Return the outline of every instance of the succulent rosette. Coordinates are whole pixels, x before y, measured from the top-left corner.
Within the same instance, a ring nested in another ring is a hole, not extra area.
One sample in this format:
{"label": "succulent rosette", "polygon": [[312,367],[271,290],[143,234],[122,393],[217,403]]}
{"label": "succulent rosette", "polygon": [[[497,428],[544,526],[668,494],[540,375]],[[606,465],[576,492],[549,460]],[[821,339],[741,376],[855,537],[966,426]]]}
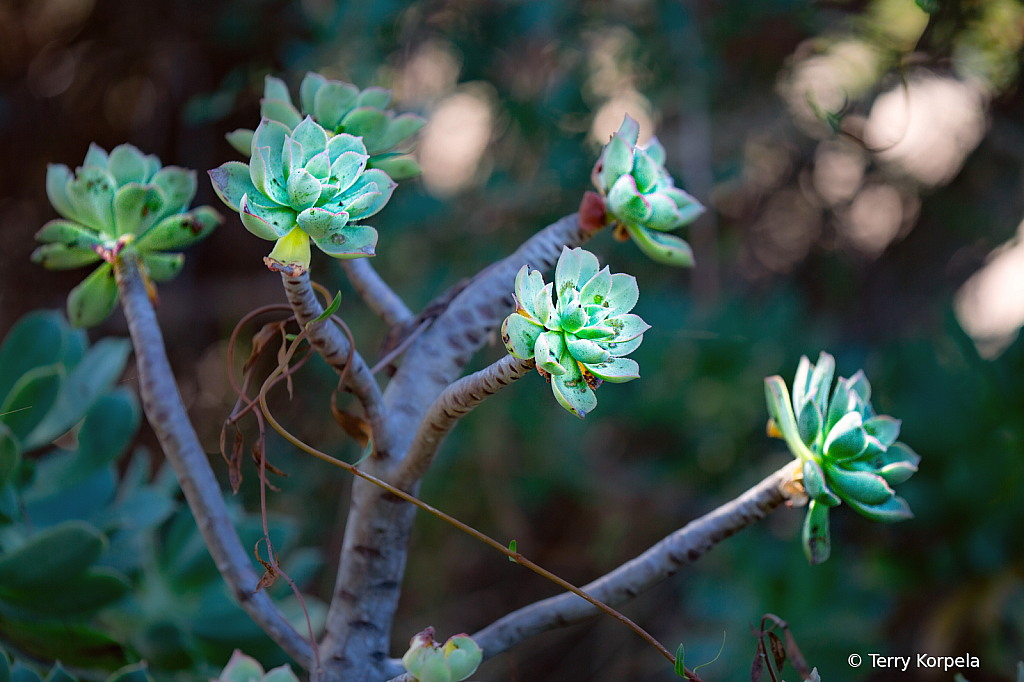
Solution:
{"label": "succulent rosette", "polygon": [[654,136],[645,148],[638,146],[639,124],[627,115],[622,125],[604,148],[592,172],[592,182],[605,199],[607,208],[618,223],[614,235],[621,241],[631,238],[646,255],[657,262],[680,267],[691,267],[693,263],[692,249],[685,240],[665,233],[689,224],[705,211],[704,206],[688,193],[676,187],[671,176],[664,167],[666,155],[664,148]]}
{"label": "succulent rosette", "polygon": [[204,239],[223,219],[209,206],[188,210],[197,188],[196,172],[174,166],[163,167],[155,155],[146,155],[130,144],[119,145],[109,153],[92,143],[82,165],[73,172],[64,164],[50,164],[46,175],[46,191],[52,205],[62,217],[46,223],[35,237],[44,243],[33,252],[32,260],[49,269],[72,269],[103,261],[98,268],[70,292],[68,299],[69,320],[77,327],[94,326],[105,320],[116,304],[118,295],[113,266],[117,257],[126,250],[137,252],[146,276],[153,281],[167,281],[179,274],[184,262],[184,255],[176,251]]}
{"label": "succulent rosette", "polygon": [[310,239],[324,252],[336,258],[349,259],[375,255],[377,233],[374,228],[353,223],[378,213],[388,201],[396,184],[382,169],[365,169],[369,156],[361,138],[346,133],[331,134],[308,116],[293,128],[265,117],[252,137],[249,164],[231,161],[209,172],[216,194],[230,207],[239,213],[244,226],[256,236],[277,242],[265,261],[270,269],[295,275],[308,271],[310,262]]}
{"label": "succulent rosette", "polygon": [[639,293],[635,278],[627,274],[611,274],[608,267],[601,268],[595,255],[581,248],[570,250],[564,247],[555,269],[555,282],[546,284],[541,273],[524,265],[515,279],[516,310],[502,324],[502,338],[509,352],[520,359],[534,359],[539,372],[550,380],[554,396],[565,409],[582,418],[597,405],[595,390],[604,381],[620,383],[639,378],[638,364],[625,356],[641,345],[644,332],[651,327],[631,312],[637,301]]}
{"label": "succulent rosette", "polygon": [[920,457],[908,446],[898,440],[901,422],[893,417],[876,414],[870,402],[871,387],[862,370],[848,378],[839,378],[829,398],[835,367],[834,358],[823,351],[815,365],[806,356],[801,358],[794,381],[791,398],[782,377],[769,377],[765,381],[771,433],[784,439],[802,467],[797,474],[809,499],[809,509],[803,529],[804,550],[810,562],[816,564],[826,560],[830,552],[828,511],[844,501],[865,517],[874,521],[891,522],[912,518],[910,507],[904,499],[896,495],[892,487],[909,479],[917,470]]}
{"label": "succulent rosette", "polygon": [[[261,117],[280,122],[292,130],[309,115],[331,134],[345,133],[362,138],[369,156],[368,167],[384,170],[396,181],[409,178],[421,173],[418,164],[407,152],[411,146],[411,137],[425,125],[425,118],[411,113],[396,115],[387,109],[393,95],[390,90],[379,87],[370,87],[360,91],[356,86],[341,81],[329,80],[317,73],[308,72],[302,81],[300,87],[300,110],[292,101],[287,85],[280,79],[270,76],[265,79],[264,96],[261,100]],[[249,154],[254,130],[238,129],[227,135],[228,142],[242,154]]]}
{"label": "succulent rosette", "polygon": [[482,651],[472,638],[465,634],[456,635],[448,639],[443,646],[434,641],[434,629],[429,627],[410,640],[410,648],[403,657],[402,662],[409,674],[418,682],[461,682],[474,673],[482,660]]}

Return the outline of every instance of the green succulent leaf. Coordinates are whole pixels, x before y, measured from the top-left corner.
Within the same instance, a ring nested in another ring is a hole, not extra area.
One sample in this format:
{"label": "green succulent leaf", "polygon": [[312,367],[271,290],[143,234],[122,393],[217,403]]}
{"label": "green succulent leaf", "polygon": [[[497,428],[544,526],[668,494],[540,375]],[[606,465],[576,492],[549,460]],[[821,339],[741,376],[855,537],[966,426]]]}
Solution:
{"label": "green succulent leaf", "polygon": [[600,363],[586,364],[587,370],[600,379],[612,383],[622,383],[640,378],[638,363],[631,359],[620,357],[613,357],[608,360]]}
{"label": "green succulent leaf", "polygon": [[131,584],[125,576],[113,569],[103,567],[89,569],[76,578],[48,585],[41,588],[13,591],[2,593],[3,600],[11,605],[45,615],[65,617],[91,613],[123,597],[131,589]]}
{"label": "green succulent leaf", "polygon": [[179,253],[169,253],[151,252],[147,251],[142,253],[142,262],[146,269],[150,278],[156,282],[161,282],[168,281],[176,277],[180,272],[183,267],[185,258],[183,254]]}
{"label": "green succulent leaf", "polygon": [[369,153],[386,151],[387,147],[381,146],[386,140],[391,120],[387,114],[379,109],[368,106],[360,106],[347,113],[342,120],[342,124],[346,133],[361,137]]}
{"label": "green succulent leaf", "polygon": [[824,472],[816,460],[810,458],[804,460],[802,465],[803,485],[809,497],[822,503],[829,507],[840,505],[840,500],[830,489],[826,483]]}
{"label": "green succulent leaf", "polygon": [[302,116],[290,101],[286,101],[279,99],[262,99],[260,105],[260,111],[261,117],[279,122],[291,128],[297,126],[302,120]]}
{"label": "green succulent leaf", "polygon": [[120,186],[132,183],[140,184],[146,182],[149,178],[149,164],[144,154],[135,146],[128,144],[123,144],[114,148],[108,156],[107,169]]}
{"label": "green succulent leaf", "polygon": [[82,360],[65,379],[52,406],[45,416],[24,439],[24,447],[30,450],[46,445],[73,427],[102,393],[106,392],[123,372],[131,350],[131,343],[127,339],[103,338],[87,350]]}
{"label": "green succulent leaf", "polygon": [[679,267],[692,267],[694,262],[692,249],[686,241],[678,237],[671,235],[649,230],[641,226],[627,225],[627,231],[641,250],[651,259],[664,264]]}
{"label": "green succulent leaf", "polygon": [[136,183],[132,183],[119,188],[114,196],[114,221],[117,235],[132,234],[141,234],[150,228],[159,216],[164,203],[163,193],[156,188]]}
{"label": "green succulent leaf", "polygon": [[17,549],[0,557],[0,589],[13,591],[46,587],[73,579],[82,574],[97,560],[107,545],[106,537],[90,524],[75,519],[38,532]]}
{"label": "green succulent leaf", "polygon": [[378,235],[376,230],[372,227],[364,225],[348,225],[339,231],[331,233],[321,239],[314,239],[314,243],[323,251],[330,256],[341,259],[350,259],[374,256]]}
{"label": "green succulent leaf", "polygon": [[343,118],[356,104],[359,92],[355,85],[333,81],[326,81],[315,91],[312,113],[316,120],[324,127],[329,130],[335,130],[341,123]]}
{"label": "green succulent leaf", "polygon": [[894,495],[892,488],[878,475],[863,471],[852,471],[839,466],[834,466],[826,468],[826,474],[838,494],[847,501],[854,500],[870,505],[876,505],[881,504]]}
{"label": "green succulent leaf", "polygon": [[117,185],[116,181],[105,169],[87,165],[78,170],[74,179],[70,180],[67,185],[67,194],[74,208],[74,213],[83,224],[101,233],[112,237],[116,236],[114,227],[113,200]]}
{"label": "green succulent leaf", "polygon": [[90,249],[94,247],[103,245],[104,241],[93,232],[70,220],[57,219],[48,222],[35,234],[35,239],[40,242],[61,244],[76,249]]}
{"label": "green succulent leaf", "polygon": [[195,196],[197,189],[197,175],[195,171],[173,166],[166,166],[157,171],[149,181],[149,184],[154,185],[160,189],[164,199],[164,203],[158,217],[162,218],[186,210]]}
{"label": "green succulent leaf", "polygon": [[855,458],[863,454],[867,447],[867,435],[863,427],[862,415],[858,412],[849,412],[838,420],[828,433],[825,439],[822,450],[826,457],[839,461]]}
{"label": "green succulent leaf", "polygon": [[831,549],[829,525],[829,507],[825,504],[821,503],[816,500],[811,500],[802,530],[802,542],[805,554],[811,565],[817,565],[829,559]]}
{"label": "green succulent leaf", "polygon": [[251,150],[252,142],[254,131],[249,129],[237,129],[225,135],[226,139],[231,147],[240,153],[245,155],[249,155]]}
{"label": "green succulent leaf", "polygon": [[4,487],[16,470],[21,461],[21,446],[11,430],[5,423],[0,422],[0,488]]}
{"label": "green succulent leaf", "polygon": [[51,204],[60,215],[71,221],[80,222],[80,219],[67,191],[67,187],[74,176],[70,169],[65,164],[48,164],[45,186],[48,198]]}
{"label": "green succulent leaf", "polygon": [[25,372],[14,385],[0,405],[0,421],[6,425],[19,443],[29,434],[44,417],[54,402],[59,391],[64,377],[64,369],[61,363],[33,368]]}
{"label": "green succulent leaf", "polygon": [[219,213],[206,205],[185,213],[174,215],[164,219],[143,234],[134,244],[140,250],[160,250],[185,248],[205,239],[223,220]]}
{"label": "green succulent leaf", "polygon": [[115,306],[118,296],[116,282],[112,268],[109,263],[103,263],[91,274],[71,291],[68,298],[67,307],[69,319],[74,327],[86,328],[98,325],[107,318]]}
{"label": "green succulent leaf", "polygon": [[598,173],[599,187],[606,194],[621,176],[630,172],[634,163],[633,154],[629,144],[618,134],[613,134],[608,144],[604,149],[599,163],[600,169]]}
{"label": "green succulent leaf", "polygon": [[597,406],[596,395],[587,383],[578,364],[566,348],[559,359],[559,363],[566,371],[562,374],[551,374],[551,387],[557,401],[566,409],[582,419]]}
{"label": "green succulent leaf", "polygon": [[506,318],[502,325],[501,332],[502,339],[509,353],[521,359],[532,359],[534,355],[534,348],[538,338],[544,332],[544,328],[533,321],[519,314],[512,314]]}
{"label": "green succulent leaf", "polygon": [[845,500],[849,505],[864,517],[877,522],[895,522],[913,518],[913,513],[905,500],[898,496],[893,496],[883,503],[876,505],[871,505],[852,498]]}
{"label": "green succulent leaf", "polygon": [[817,405],[812,402],[805,402],[802,410],[800,410],[797,420],[798,432],[801,439],[806,445],[810,446],[814,444],[820,434],[823,419]]}
{"label": "green succulent leaf", "polygon": [[397,182],[419,176],[422,171],[417,161],[412,156],[393,156],[386,158],[377,158],[371,159],[368,163],[368,167],[379,169],[388,174],[391,179]]}
{"label": "green succulent leaf", "polygon": [[886,447],[891,446],[898,439],[901,426],[901,420],[885,415],[881,415],[865,420],[863,425],[866,433],[878,439]]}
{"label": "green succulent leaf", "polygon": [[58,270],[73,269],[93,264],[101,260],[101,256],[91,248],[69,246],[59,243],[42,244],[34,250],[31,256],[32,262],[41,265],[48,270]]}
{"label": "green succulent leaf", "polygon": [[561,333],[551,332],[542,332],[536,342],[534,349],[537,366],[554,376],[565,374],[566,368],[559,362],[566,347]]}

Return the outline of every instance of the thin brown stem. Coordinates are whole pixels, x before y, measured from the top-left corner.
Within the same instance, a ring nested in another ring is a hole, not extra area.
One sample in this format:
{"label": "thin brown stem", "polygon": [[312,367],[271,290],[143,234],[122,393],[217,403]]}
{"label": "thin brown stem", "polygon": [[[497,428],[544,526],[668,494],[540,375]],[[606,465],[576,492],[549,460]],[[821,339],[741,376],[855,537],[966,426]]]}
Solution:
{"label": "thin brown stem", "polygon": [[[528,559],[522,554],[512,550],[480,531],[424,502],[418,498],[388,483],[361,470],[355,466],[326,454],[307,444],[290,433],[273,416],[267,407],[266,396],[273,379],[281,370],[282,363],[265,381],[259,393],[259,399],[263,415],[281,436],[300,449],[324,461],[347,471],[414,505],[503,553],[518,564],[526,567],[585,600],[635,631],[671,662],[675,662],[675,656],[641,627],[619,612]],[[284,361],[286,363],[308,331],[304,329],[293,342]]]}

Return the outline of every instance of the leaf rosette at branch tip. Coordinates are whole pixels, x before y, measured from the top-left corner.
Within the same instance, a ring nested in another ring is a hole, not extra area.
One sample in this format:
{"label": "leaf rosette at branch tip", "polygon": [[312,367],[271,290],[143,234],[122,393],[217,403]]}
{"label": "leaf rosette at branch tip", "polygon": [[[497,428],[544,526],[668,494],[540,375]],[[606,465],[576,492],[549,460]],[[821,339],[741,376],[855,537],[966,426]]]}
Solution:
{"label": "leaf rosette at branch tip", "polygon": [[825,561],[830,553],[828,510],[844,501],[863,516],[874,521],[891,522],[912,518],[912,512],[904,499],[896,495],[892,487],[909,479],[917,470],[920,457],[908,446],[898,440],[901,422],[893,417],[877,414],[870,403],[871,387],[862,370],[848,378],[839,378],[830,396],[836,361],[823,351],[815,365],[805,356],[801,358],[793,384],[792,398],[782,377],[774,376],[764,380],[769,414],[769,434],[783,438],[802,466],[797,475],[809,500],[809,508],[803,531],[804,550],[813,565]]}
{"label": "leaf rosette at branch tip", "polygon": [[308,116],[292,129],[280,122],[264,117],[252,138],[250,163],[228,162],[209,172],[215,192],[227,205],[240,214],[243,225],[256,236],[277,242],[265,261],[270,269],[296,275],[308,271],[310,262],[310,239],[328,255],[342,259],[374,256],[378,233],[373,227],[353,224],[380,211],[390,198],[396,184],[383,170],[366,168],[369,156],[361,138],[347,133],[331,134]]}
{"label": "leaf rosette at branch tip", "polygon": [[608,211],[619,223],[614,232],[616,238],[621,241],[631,238],[646,255],[657,262],[678,267],[691,267],[693,263],[692,249],[686,241],[667,232],[690,224],[705,211],[705,207],[688,193],[676,187],[671,176],[664,167],[666,151],[654,136],[646,147],[638,147],[639,124],[627,115],[618,132],[614,133],[594,166],[591,177],[594,185],[605,199]]}
{"label": "leaf rosette at branch tip", "polygon": [[180,273],[185,257],[176,251],[204,239],[223,219],[208,205],[188,210],[197,188],[196,172],[174,166],[163,167],[155,155],[146,155],[130,144],[119,145],[109,153],[92,143],[81,167],[73,172],[64,164],[50,164],[46,175],[46,189],[50,202],[63,218],[49,221],[36,235],[36,239],[45,243],[33,252],[32,260],[49,269],[71,269],[105,261],[69,294],[68,317],[77,328],[95,326],[107,317],[116,303],[118,295],[112,265],[124,249],[138,253],[147,278],[157,281],[169,280]]}
{"label": "leaf rosette at branch tip", "polygon": [[[268,75],[265,80],[264,96],[261,100],[261,117],[280,122],[292,131],[309,115],[330,134],[345,133],[362,138],[369,156],[367,167],[383,170],[396,182],[421,174],[417,161],[407,154],[412,146],[412,137],[426,122],[422,116],[411,113],[397,115],[392,111],[387,110],[392,94],[391,90],[379,87],[370,87],[361,91],[354,85],[339,81],[329,80],[317,73],[308,72],[301,82],[299,108],[292,101],[287,85],[280,79]],[[238,129],[226,136],[229,143],[242,154],[249,154],[254,130]]]}
{"label": "leaf rosette at branch tip", "polygon": [[410,639],[410,647],[402,659],[403,664],[409,674],[419,682],[461,682],[474,673],[482,660],[482,650],[467,634],[452,635],[443,646],[434,641],[434,629],[429,627]]}
{"label": "leaf rosette at branch tip", "polygon": [[502,338],[509,352],[520,359],[534,359],[539,372],[549,380],[555,397],[564,408],[582,418],[597,405],[595,390],[604,381],[620,384],[640,377],[637,362],[624,357],[641,345],[644,332],[650,328],[639,316],[630,313],[637,301],[639,293],[635,278],[627,274],[611,274],[608,267],[601,269],[596,256],[581,248],[570,250],[564,247],[555,269],[555,282],[545,284],[541,273],[523,265],[515,280],[516,311],[507,317],[502,326]]}

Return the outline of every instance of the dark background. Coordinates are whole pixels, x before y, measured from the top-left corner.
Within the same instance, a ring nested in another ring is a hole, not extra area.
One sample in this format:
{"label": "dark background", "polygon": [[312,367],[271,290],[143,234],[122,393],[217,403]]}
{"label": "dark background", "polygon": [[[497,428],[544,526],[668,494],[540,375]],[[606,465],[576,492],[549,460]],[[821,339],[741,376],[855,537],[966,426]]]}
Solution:
{"label": "dark background", "polygon": [[[31,308],[58,308],[86,271],[48,273],[28,261],[34,231],[54,216],[42,184],[48,161],[78,166],[91,140],[108,149],[126,140],[170,163],[205,171],[237,156],[222,135],[256,124],[264,74],[281,75],[295,91],[306,69],[359,84],[396,87],[397,107],[433,118],[420,146],[427,174],[401,186],[373,223],[381,234],[375,265],[413,308],[515,248],[529,234],[577,207],[598,151],[593,121],[620,120],[624,105],[660,135],[675,179],[713,209],[688,232],[699,262],[692,273],[652,265],[633,247],[601,234],[589,247],[614,270],[634,273],[642,290],[637,312],[653,326],[637,353],[643,379],[599,391],[600,407],[581,423],[557,406],[540,378],[529,376],[473,412],[449,438],[421,493],[425,499],[502,540],[516,538],[519,550],[577,585],[599,576],[785,463],[783,444],[766,438],[762,378],[780,372],[789,382],[800,355],[832,351],[844,377],[863,367],[873,383],[876,409],[904,419],[903,439],[923,456],[920,472],[900,488],[917,518],[892,526],[870,523],[843,506],[832,515],[833,556],[826,564],[809,568],[798,544],[802,512],[781,510],[624,609],[670,648],[684,641],[690,666],[712,659],[726,633],[724,656],[701,674],[707,679],[744,679],[757,644],[749,629],[768,610],[788,620],[805,655],[826,680],[951,679],[952,673],[917,671],[896,675],[846,665],[849,653],[975,655],[982,663],[969,680],[1009,680],[1024,651],[1024,494],[1024,343],[1012,340],[1024,318],[1024,258],[1011,259],[1023,208],[1024,102],[1017,87],[1024,8],[1013,0],[946,1],[931,19],[911,0],[860,2],[622,0],[618,2],[475,2],[471,0],[343,3],[332,0],[0,0],[0,333]],[[284,300],[276,278],[260,262],[271,246],[247,233],[202,178],[196,203],[216,205],[229,220],[205,242],[189,250],[184,274],[162,286],[159,316],[183,394],[210,452],[233,401],[225,377],[225,340],[236,320],[252,307]],[[392,654],[427,624],[442,635],[475,631],[506,612],[555,592],[554,587],[430,517],[416,523]],[[542,636],[482,666],[475,680],[673,680],[661,656],[609,618],[589,624]],[[349,480],[277,443],[270,457],[290,474],[271,505],[294,520],[295,541],[321,548],[326,564],[305,586],[309,595],[330,596]],[[297,381],[294,401],[279,393],[278,414],[311,443],[351,459],[359,455],[329,418],[330,371],[314,363]],[[365,356],[373,358],[385,330],[344,282],[338,265],[314,255],[313,278],[345,293],[342,310]],[[973,290],[997,331],[954,314],[956,292],[1005,244],[1006,279]],[[90,336],[127,334],[120,311]],[[254,474],[239,497],[258,510]],[[501,356],[500,342],[481,352],[480,365]],[[883,103],[897,113],[882,134]],[[156,443],[146,426],[140,442]]]}

